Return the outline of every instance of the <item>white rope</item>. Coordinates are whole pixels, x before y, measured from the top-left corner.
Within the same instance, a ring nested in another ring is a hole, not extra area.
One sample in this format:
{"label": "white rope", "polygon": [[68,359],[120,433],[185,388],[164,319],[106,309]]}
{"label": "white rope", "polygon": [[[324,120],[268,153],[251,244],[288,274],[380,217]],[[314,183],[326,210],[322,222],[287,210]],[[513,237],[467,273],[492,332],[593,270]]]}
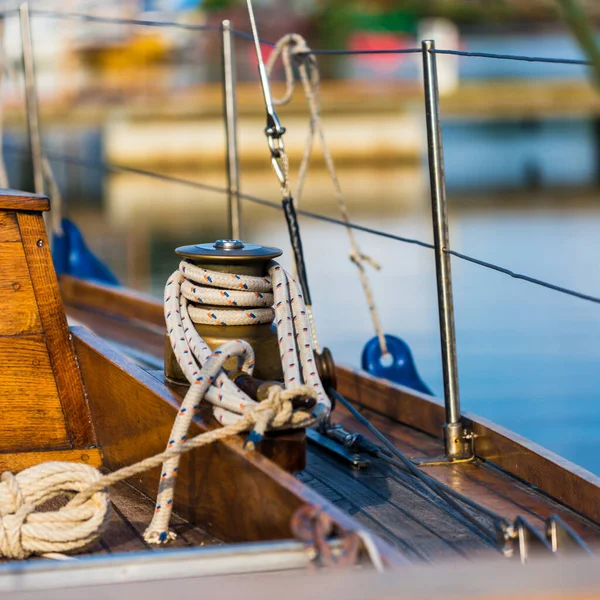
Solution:
{"label": "white rope", "polygon": [[109,505],[107,493],[103,490],[97,491],[74,510],[62,509],[57,511],[35,512],[35,508],[53,498],[69,493],[80,492],[101,479],[101,472],[88,465],[60,462],[50,462],[23,470],[16,475],[6,472],[0,478],[0,557],[23,559],[32,554],[60,553],[80,550],[94,543],[103,529],[109,515]]}
{"label": "white rope", "polygon": [[[342,218],[346,223],[350,222],[349,214],[331,153],[328,146],[321,120],[320,79],[316,58],[311,53],[303,37],[298,34],[287,34],[277,42],[267,61],[267,73],[271,73],[278,59],[281,58],[285,74],[286,89],[282,97],[273,99],[274,104],[279,105],[287,104],[292,100],[295,82],[293,60],[297,66],[310,112],[309,130],[299,171],[297,183],[293,196],[295,202],[299,203],[308,171],[315,135],[317,135],[322,148],[324,157],[339,205]],[[356,265],[367,302],[373,324],[383,355],[388,354],[387,343],[365,267],[366,262],[378,271],[381,266],[360,250],[353,229],[346,226],[350,244],[350,260]],[[285,156],[283,162],[286,180],[289,168],[287,158]]]}
{"label": "white rope", "polygon": [[[34,554],[56,558],[84,550],[99,539],[108,520],[110,504],[106,488],[120,481],[161,465],[161,475],[154,518],[143,536],[151,543],[165,542],[176,537],[169,529],[177,473],[181,454],[251,429],[246,446],[252,450],[269,428],[277,429],[311,426],[329,414],[330,403],[318,377],[304,302],[296,282],[276,263],[271,263],[268,277],[262,278],[227,274],[201,269],[185,261],[167,282],[165,289],[165,314],[169,336],[179,363],[191,385],[178,412],[165,451],[106,475],[88,465],[63,462],[48,462],[29,468],[15,475],[7,472],[0,475],[0,557],[22,559]],[[232,357],[238,357],[243,371],[252,374],[255,356],[250,345],[242,340],[232,340],[212,352],[194,328],[190,301],[183,292],[184,288],[197,297],[204,298],[209,290],[218,291],[231,290],[230,296],[238,305],[231,310],[246,312],[245,302],[273,299],[286,390],[275,384],[269,388],[267,399],[258,403],[246,396],[222,371],[224,363]],[[187,440],[188,429],[203,397],[214,405],[214,414],[224,426]],[[36,512],[36,508],[51,499],[65,494],[73,497],[66,505],[55,511]],[[294,408],[294,399],[314,399],[316,403],[310,411]]]}
{"label": "white rope", "polygon": [[[308,321],[302,295],[295,281],[275,262],[270,263],[268,278],[218,272],[198,267],[184,260],[167,281],[164,302],[167,329],[175,356],[191,387],[183,402],[172,429],[168,447],[176,448],[185,442],[190,423],[203,397],[214,405],[213,414],[222,424],[229,425],[237,423],[246,409],[257,404],[240,390],[222,371],[223,363],[237,356],[242,371],[252,374],[254,366],[254,354],[250,345],[242,340],[234,340],[226,343],[213,352],[197,332],[194,323],[208,323],[226,326],[250,323],[268,323],[275,317],[285,385],[290,392],[306,383],[314,391],[317,402],[312,414],[297,421],[291,421],[291,405],[284,411],[285,417],[281,423],[275,418],[271,427],[310,426],[330,412],[330,403],[318,376],[310,338]],[[147,542],[160,543],[173,539],[175,534],[168,529],[174,494],[174,487],[179,461],[177,456],[163,464],[155,514],[144,536]],[[217,297],[221,304],[229,304],[227,309],[202,308],[191,303],[209,301]],[[251,437],[252,444],[261,439],[267,426],[266,422],[258,422]],[[274,301],[274,308],[253,308],[257,303],[263,305]]]}

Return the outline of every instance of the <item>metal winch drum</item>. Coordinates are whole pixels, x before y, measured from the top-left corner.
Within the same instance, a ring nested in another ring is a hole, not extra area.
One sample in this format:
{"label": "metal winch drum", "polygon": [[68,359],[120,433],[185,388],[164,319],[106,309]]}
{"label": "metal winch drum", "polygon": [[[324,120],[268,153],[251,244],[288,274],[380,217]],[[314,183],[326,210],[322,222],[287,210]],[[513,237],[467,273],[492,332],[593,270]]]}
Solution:
{"label": "metal winch drum", "polygon": [[[180,247],[175,250],[176,254],[199,267],[221,272],[263,277],[267,275],[269,262],[282,254],[282,250],[276,248],[244,243],[238,240],[218,240],[213,243],[205,243]],[[254,376],[262,380],[281,381],[283,376],[275,324],[231,325],[226,326],[198,324],[194,323],[194,327],[212,350],[226,342],[235,339],[243,339],[251,345],[255,352],[255,361]],[[189,385],[177,361],[167,334],[165,344],[165,376],[173,383]],[[226,370],[237,370],[237,359],[233,358],[224,365]],[[201,305],[210,310],[210,305]]]}

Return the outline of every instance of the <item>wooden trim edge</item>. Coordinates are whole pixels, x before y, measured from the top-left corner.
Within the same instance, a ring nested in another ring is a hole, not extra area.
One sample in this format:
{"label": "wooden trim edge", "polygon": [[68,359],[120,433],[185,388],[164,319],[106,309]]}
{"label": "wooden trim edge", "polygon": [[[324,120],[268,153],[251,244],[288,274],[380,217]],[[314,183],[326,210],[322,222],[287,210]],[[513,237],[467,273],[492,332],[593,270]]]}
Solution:
{"label": "wooden trim edge", "polygon": [[69,275],[59,275],[59,284],[63,302],[67,305],[95,310],[104,314],[125,319],[132,319],[145,324],[160,327],[163,331],[165,327],[163,304],[154,297],[124,288],[80,279]]}
{"label": "wooden trim edge", "polygon": [[[503,427],[469,412],[464,412],[465,424],[471,428],[476,437],[475,447],[477,457],[492,463],[595,522],[600,524],[600,477],[545,448]],[[441,438],[445,418],[443,403],[437,398],[420,393],[403,386],[372,376],[365,371],[337,365],[338,389],[346,398],[360,405],[373,410],[393,420]]]}
{"label": "wooden trim edge", "polygon": [[[293,512],[285,515],[287,529],[294,510],[306,503],[318,506],[325,511],[345,530],[365,530],[364,526],[323,498],[317,493],[262,455],[244,450],[242,438],[238,436],[217,443],[206,461],[197,464],[192,461],[194,453],[201,451],[210,451],[210,447],[198,449],[184,456],[190,459],[192,477],[186,486],[183,480],[179,482],[179,494],[192,494],[199,504],[187,506],[187,518],[193,521],[195,514],[201,513],[207,497],[218,504],[218,499],[213,498],[216,490],[208,491],[200,481],[213,461],[227,458],[232,468],[229,473],[232,477],[235,469],[245,471],[247,485],[260,486],[260,482],[272,481],[275,493],[269,505],[268,498],[263,497],[272,512],[277,507],[271,503],[278,499],[280,508]],[[168,428],[179,408],[175,394],[152,375],[113,349],[101,339],[83,327],[73,327],[71,331],[80,360],[84,380],[88,386],[87,375],[102,373],[93,388],[104,387],[107,382],[126,384],[128,397],[137,396],[144,400],[148,413],[154,415],[166,408],[170,414]],[[123,466],[126,461],[138,460],[146,456],[138,456],[141,446],[140,430],[131,434],[136,443],[127,442],[134,450],[123,452],[123,440],[107,438],[114,435],[110,423],[100,423],[106,416],[96,414],[95,403],[104,401],[93,396],[90,389],[90,404],[99,440],[103,449],[105,467],[113,469]],[[386,564],[391,568],[406,566],[409,562],[400,553],[374,534],[374,540]],[[131,478],[130,483],[151,497],[155,496],[160,470],[156,470]],[[164,440],[151,442],[153,451],[163,451]],[[241,489],[233,491],[242,503],[248,500]],[[195,420],[193,429],[198,432],[205,428],[200,420]],[[185,460],[181,461],[180,476],[186,472]],[[253,531],[259,531],[258,520],[255,516]],[[244,514],[244,506],[238,505],[235,512]],[[264,519],[273,519],[276,515],[266,512]],[[283,532],[280,525],[275,527],[278,536]],[[195,497],[194,486],[200,486],[198,490],[199,496]],[[179,503],[176,496],[175,506]]]}
{"label": "wooden trim edge", "polygon": [[102,456],[99,448],[83,448],[81,449],[72,449],[24,452],[4,453],[0,453],[0,472],[9,471],[15,473],[32,466],[51,461],[57,461],[76,462],[90,465],[96,467],[102,466]]}

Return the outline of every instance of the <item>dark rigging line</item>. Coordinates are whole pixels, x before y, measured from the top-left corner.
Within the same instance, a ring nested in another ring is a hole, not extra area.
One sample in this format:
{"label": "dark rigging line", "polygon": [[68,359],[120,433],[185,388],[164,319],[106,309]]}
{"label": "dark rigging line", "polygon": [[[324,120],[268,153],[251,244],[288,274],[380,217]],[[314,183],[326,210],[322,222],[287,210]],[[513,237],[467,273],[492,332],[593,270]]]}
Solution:
{"label": "dark rigging line", "polygon": [[454,50],[435,49],[431,51],[437,54],[465,56],[464,57],[486,58],[530,62],[577,65],[588,66],[594,65],[591,61],[576,59],[557,58],[547,57],[539,57],[519,55],[501,54],[493,53],[473,52]]}
{"label": "dark rigging line", "polygon": [[210,25],[186,24],[173,21],[162,21],[139,19],[104,17],[82,13],[42,10],[31,10],[32,16],[42,16],[52,18],[58,18],[87,21],[92,22],[107,23],[119,25],[136,25],[150,27],[170,27],[194,31],[221,31],[220,26]]}
{"label": "dark rigging line", "polygon": [[[401,463],[406,470],[416,477],[462,516],[466,520],[483,534],[485,538],[502,552],[503,547],[497,535],[510,525],[506,519],[468,499],[468,505],[479,512],[492,519],[494,523],[494,529],[491,530],[479,521],[455,499],[449,489],[441,484],[414,465],[411,460],[400,451],[367,419],[346,399],[334,389],[330,389],[329,393],[350,412],[353,417],[369,430],[372,435],[378,439],[397,460],[390,463]],[[461,499],[466,497],[460,495]]]}
{"label": "dark rigging line", "polygon": [[[171,21],[160,21],[148,19],[133,19],[97,16],[84,13],[46,10],[32,10],[30,14],[51,18],[80,20],[91,22],[107,23],[121,25],[135,25],[151,27],[170,27],[193,31],[220,31],[220,26],[214,25],[204,25],[188,24]],[[438,54],[455,55],[466,57],[497,59],[541,63],[562,64],[588,66],[593,65],[590,61],[575,59],[504,54],[454,50],[436,49],[432,51]],[[335,49],[313,49],[309,54],[318,55],[360,55],[405,54],[422,53],[422,48],[401,48],[399,49],[365,49],[361,50]],[[231,33],[241,38],[252,40],[252,36],[247,32],[232,28]],[[259,39],[261,44],[274,47],[275,43],[269,40]],[[16,12],[16,9],[4,11],[0,14],[7,15]]]}

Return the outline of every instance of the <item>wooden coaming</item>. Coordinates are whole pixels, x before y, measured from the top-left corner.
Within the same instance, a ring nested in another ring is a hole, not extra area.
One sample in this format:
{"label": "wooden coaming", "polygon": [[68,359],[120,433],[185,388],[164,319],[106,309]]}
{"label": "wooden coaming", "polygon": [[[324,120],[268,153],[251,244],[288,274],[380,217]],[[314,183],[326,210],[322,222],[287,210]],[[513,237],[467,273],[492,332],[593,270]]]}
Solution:
{"label": "wooden coaming", "polygon": [[[225,541],[250,541],[291,538],[290,521],[295,511],[306,503],[321,505],[344,530],[360,528],[358,524],[259,453],[244,450],[242,437],[236,437],[191,451],[183,456],[179,466],[174,508],[183,518],[200,526],[209,533]],[[149,373],[123,356],[84,328],[77,327],[72,329],[75,345],[85,382],[99,442],[103,450],[104,465],[111,470],[133,463],[164,450],[175,417],[179,409],[181,397]],[[155,497],[161,470],[157,468],[128,480],[130,484],[151,497]],[[381,540],[375,540],[389,565],[404,564],[402,557]],[[208,429],[201,417],[196,417],[190,429],[189,438]]]}
{"label": "wooden coaming", "polygon": [[[597,515],[600,504],[600,486],[596,477],[540,447],[483,419],[467,414],[467,418],[477,435],[477,453],[487,463],[428,468],[430,474],[511,520],[520,515],[533,521],[534,526],[541,530],[545,517],[557,512],[592,544],[598,539],[598,528],[575,513],[599,523]],[[368,415],[400,448],[412,456],[436,455],[442,452],[441,435],[444,418],[443,406],[437,399],[370,376],[363,372],[338,366],[339,389],[350,400],[372,411]],[[111,315],[103,313],[96,304],[88,310],[81,302],[77,303],[77,318],[110,339],[117,323],[123,341],[133,348],[150,352],[160,361],[162,355],[160,340],[156,344],[156,352],[148,342],[148,331],[155,327],[155,321],[137,322],[127,320],[119,311],[119,291],[104,286],[110,299]],[[357,507],[354,498],[339,493],[328,484],[326,476],[321,483],[311,468],[310,458],[305,481],[325,494],[328,499],[386,537],[373,520],[374,516],[365,506]],[[158,312],[161,303],[140,295],[140,303],[149,302],[155,306],[143,309]],[[360,426],[351,420],[346,420],[347,427],[360,431]],[[340,408],[333,419],[348,419]],[[371,497],[375,504],[385,502],[380,495]],[[67,295],[68,312],[72,311],[73,301]],[[76,285],[86,287],[86,282],[80,282]],[[505,447],[507,455],[499,454]]]}
{"label": "wooden coaming", "polygon": [[[515,433],[478,416],[465,412],[463,416],[466,426],[471,428],[475,436],[476,457],[489,461],[598,523],[600,523],[600,478],[569,461]],[[395,421],[436,436],[440,436],[444,422],[444,408],[442,402],[438,399],[369,375],[362,371],[338,367],[338,387],[340,392],[350,400],[386,416]]]}

